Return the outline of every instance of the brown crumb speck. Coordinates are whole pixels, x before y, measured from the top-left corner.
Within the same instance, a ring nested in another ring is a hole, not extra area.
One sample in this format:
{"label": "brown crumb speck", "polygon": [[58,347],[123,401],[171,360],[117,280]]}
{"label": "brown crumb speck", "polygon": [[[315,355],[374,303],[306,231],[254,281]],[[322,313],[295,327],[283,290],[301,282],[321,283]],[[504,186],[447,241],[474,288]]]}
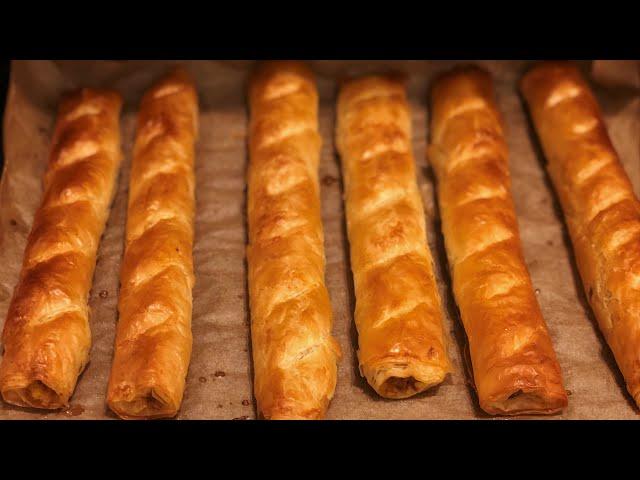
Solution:
{"label": "brown crumb speck", "polygon": [[223,408],[223,405],[222,404],[218,404],[217,407],[218,408]]}
{"label": "brown crumb speck", "polygon": [[207,382],[207,378],[203,376],[199,377],[199,382],[201,383],[205,383]]}
{"label": "brown crumb speck", "polygon": [[245,415],[244,416],[240,416],[240,417],[233,418],[233,420],[247,420],[249,417]]}
{"label": "brown crumb speck", "polygon": [[242,402],[243,407],[244,406],[248,406],[250,405],[250,401],[246,399],[245,398]]}
{"label": "brown crumb speck", "polygon": [[86,410],[80,405],[72,405],[74,406],[69,406],[65,411],[64,409],[64,414],[68,416],[75,417],[81,415]]}
{"label": "brown crumb speck", "polygon": [[553,242],[550,240],[549,240],[546,242],[547,246],[553,246]]}
{"label": "brown crumb speck", "polygon": [[218,378],[227,376],[225,375],[227,374],[223,371],[216,371],[214,374],[214,376]]}
{"label": "brown crumb speck", "polygon": [[571,396],[572,395],[572,391],[568,389],[567,388],[566,392],[568,396]]}
{"label": "brown crumb speck", "polygon": [[535,289],[535,294],[538,295],[541,293],[541,290],[538,288]]}
{"label": "brown crumb speck", "polygon": [[103,290],[99,292],[99,296],[100,298],[105,299],[108,297],[109,293],[107,290]]}
{"label": "brown crumb speck", "polygon": [[11,219],[10,221],[10,225],[15,227],[16,225],[17,227],[17,221],[15,219]]}
{"label": "brown crumb speck", "polygon": [[324,176],[323,176],[321,181],[322,185],[327,186],[331,186],[337,182],[337,178],[331,175],[326,175]]}

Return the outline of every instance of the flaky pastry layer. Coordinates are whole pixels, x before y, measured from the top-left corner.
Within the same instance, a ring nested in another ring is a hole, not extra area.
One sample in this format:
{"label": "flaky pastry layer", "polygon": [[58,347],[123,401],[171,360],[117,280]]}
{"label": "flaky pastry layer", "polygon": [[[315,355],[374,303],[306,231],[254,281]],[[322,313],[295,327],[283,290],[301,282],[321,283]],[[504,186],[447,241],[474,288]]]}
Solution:
{"label": "flaky pastry layer", "polygon": [[0,365],[0,390],[5,401],[20,406],[48,409],[65,408],[74,390],[78,377],[88,361],[91,340],[88,301],[95,266],[97,249],[108,215],[121,158],[119,120],[122,101],[118,94],[110,91],[83,89],[64,97],[59,107],[47,169],[45,174],[43,199],[36,213],[24,255],[22,270],[8,311],[3,333],[4,356]]}
{"label": "flaky pastry layer", "polygon": [[531,69],[522,79],[521,90],[526,100],[547,161],[547,167],[563,210],[586,295],[626,382],[628,391],[640,406],[640,203],[635,195],[629,179],[611,142],[596,99],[576,66],[567,62],[543,62]]}
{"label": "flaky pastry layer", "polygon": [[345,203],[351,262],[356,296],[355,320],[358,332],[360,370],[370,384],[381,396],[389,398],[406,398],[442,382],[450,368],[446,350],[442,324],[442,310],[427,242],[423,205],[418,189],[411,145],[411,119],[403,81],[392,76],[372,76],[352,80],[342,85],[338,100],[336,140],[341,157],[345,191]]}
{"label": "flaky pastry layer", "polygon": [[490,414],[515,415],[527,413],[544,414],[556,413],[567,405],[567,396],[562,384],[561,371],[535,295],[523,255],[512,197],[507,148],[502,120],[495,101],[492,79],[489,73],[476,67],[460,67],[446,73],[436,80],[431,93],[431,140],[428,153],[437,178],[439,205],[454,293],[467,336],[475,384],[481,408]]}
{"label": "flaky pastry layer", "polygon": [[195,189],[194,169],[195,147],[198,123],[198,100],[195,86],[185,70],[176,69],[157,82],[144,96],[140,106],[130,179],[125,251],[121,271],[121,283],[119,297],[119,315],[113,363],[108,387],[107,400],[109,407],[122,418],[159,418],[176,416],[182,401],[192,348],[191,318],[192,314],[192,290],[194,282],[192,251],[194,231]]}
{"label": "flaky pastry layer", "polygon": [[249,229],[249,243],[247,251],[251,316],[252,349],[254,366],[254,391],[259,412],[265,419],[318,419],[324,416],[336,384],[339,347],[331,335],[332,311],[324,279],[325,262],[319,193],[318,168],[321,141],[318,131],[318,96],[313,75],[303,64],[295,62],[270,62],[260,66],[251,79],[249,92],[250,120],[247,220]]}

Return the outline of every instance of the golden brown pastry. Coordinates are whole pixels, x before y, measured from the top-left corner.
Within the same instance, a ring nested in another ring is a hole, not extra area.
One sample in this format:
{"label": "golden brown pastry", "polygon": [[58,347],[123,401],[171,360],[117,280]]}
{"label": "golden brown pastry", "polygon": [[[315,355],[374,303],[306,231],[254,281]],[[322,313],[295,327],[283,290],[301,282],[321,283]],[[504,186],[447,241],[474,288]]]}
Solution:
{"label": "golden brown pastry", "polygon": [[563,387],[560,368],[535,295],[523,255],[511,192],[508,156],[502,119],[495,102],[491,75],[476,67],[461,67],[441,76],[434,84],[431,96],[431,144],[428,151],[431,163],[437,176],[439,204],[454,293],[467,336],[474,378],[481,408],[490,414],[514,415],[527,413],[550,414],[558,412],[567,405],[567,395]]}
{"label": "golden brown pastry", "polygon": [[89,320],[88,295],[91,288],[98,246],[108,215],[121,158],[119,119],[122,101],[117,92],[83,89],[64,98],[59,108],[48,166],[45,176],[43,201],[36,213],[25,251],[22,269],[8,312],[3,332],[4,356],[0,365],[0,390],[5,401],[16,405],[47,409],[56,409],[66,406],[74,390],[78,377],[88,361],[91,339]]}
{"label": "golden brown pastry", "polygon": [[259,412],[267,419],[317,419],[323,417],[335,390],[339,347],[331,335],[332,311],[324,279],[325,263],[319,192],[318,169],[321,141],[318,131],[318,96],[313,75],[303,64],[292,62],[272,62],[261,65],[250,81],[250,163],[248,173],[248,212],[249,244],[247,248],[251,317],[252,346],[255,378],[254,390]]}
{"label": "golden brown pastry", "polygon": [[411,118],[403,80],[390,76],[372,76],[349,81],[342,86],[338,97],[337,128],[337,146],[342,159],[348,234],[356,300],[355,320],[359,336],[359,360],[361,373],[381,396],[389,398],[406,398],[442,382],[450,368],[444,341],[441,304],[433,272],[432,259],[427,244],[424,210],[418,188],[411,144]]}
{"label": "golden brown pastry", "polygon": [[600,327],[613,353],[626,381],[628,390],[640,406],[640,203],[611,143],[596,99],[577,68],[572,63],[558,62],[546,62],[538,65],[524,76],[521,86],[547,160],[547,168],[562,206],[588,301],[592,307]]}
{"label": "golden brown pastry", "polygon": [[192,347],[191,319],[192,313],[192,291],[194,280],[192,253],[194,230],[194,150],[198,121],[198,104],[195,86],[185,71],[176,68],[144,94],[140,108],[131,170],[125,250],[121,274],[118,323],[114,357],[108,389],[108,406],[122,418],[158,418],[176,416],[182,400]]}

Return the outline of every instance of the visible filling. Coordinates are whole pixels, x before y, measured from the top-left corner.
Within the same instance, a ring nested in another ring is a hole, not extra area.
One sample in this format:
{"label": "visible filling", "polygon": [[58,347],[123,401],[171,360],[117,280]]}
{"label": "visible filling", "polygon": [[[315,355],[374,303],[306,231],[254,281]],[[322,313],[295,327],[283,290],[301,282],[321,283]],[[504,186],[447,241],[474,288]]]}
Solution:
{"label": "visible filling", "polygon": [[114,409],[122,416],[126,418],[157,418],[173,416],[176,413],[171,406],[171,402],[165,400],[152,388],[144,395],[139,395],[129,401],[124,401],[116,402]]}
{"label": "visible filling", "polygon": [[524,393],[522,390],[518,390],[512,394],[507,398],[510,400],[514,399],[516,398]]}
{"label": "visible filling", "polygon": [[165,402],[161,399],[157,397],[154,390],[153,391],[152,389],[150,394],[147,398],[148,407],[151,409],[156,410],[160,410],[164,409],[167,406]]}
{"label": "visible filling", "polygon": [[27,406],[46,409],[54,409],[64,407],[61,403],[60,395],[41,381],[38,380],[33,382],[23,389],[11,390],[2,393],[7,402],[23,406]]}
{"label": "visible filling", "polygon": [[408,377],[400,377],[394,376],[388,378],[380,388],[386,395],[391,397],[406,396],[422,391],[425,387],[424,383],[419,381],[412,376]]}
{"label": "visible filling", "polygon": [[525,414],[554,414],[562,408],[561,402],[555,402],[545,398],[536,392],[525,392],[521,388],[512,393],[502,401],[497,401],[492,403],[492,407],[500,414],[512,415]]}

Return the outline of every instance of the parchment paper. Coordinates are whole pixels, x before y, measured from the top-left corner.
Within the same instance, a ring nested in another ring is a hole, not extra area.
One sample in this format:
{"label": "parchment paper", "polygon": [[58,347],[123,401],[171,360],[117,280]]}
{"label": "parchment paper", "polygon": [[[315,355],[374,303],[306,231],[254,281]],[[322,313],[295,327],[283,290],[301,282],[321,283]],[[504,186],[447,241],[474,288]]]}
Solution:
{"label": "parchment paper", "polygon": [[[327,415],[331,419],[458,419],[489,418],[480,411],[463,360],[465,338],[451,293],[434,195],[434,178],[424,156],[428,136],[427,91],[434,74],[459,62],[389,61],[314,61],[321,93],[320,126],[323,142],[320,170],[327,265],[326,277],[335,316],[334,332],[343,350],[336,393]],[[0,323],[4,320],[20,268],[25,243],[41,194],[41,183],[59,94],[76,86],[116,87],[126,98],[121,130],[125,155],[116,196],[101,245],[90,300],[93,341],[90,363],[79,380],[68,411],[43,413],[0,404],[0,419],[88,419],[115,418],[105,406],[105,394],[109,375],[117,317],[117,297],[135,116],[141,93],[171,64],[183,62],[195,77],[199,88],[201,112],[196,164],[197,196],[196,232],[194,252],[196,279],[193,316],[193,352],[180,419],[227,419],[256,417],[251,384],[252,378],[245,256],[245,188],[247,116],[244,87],[251,61],[201,61],[179,62],[139,61],[13,61],[4,125],[5,166],[0,190]],[[413,145],[427,220],[429,244],[433,252],[438,281],[446,312],[445,324],[454,371],[442,386],[409,400],[391,401],[378,398],[358,372],[356,354],[357,339],[353,319],[354,300],[342,203],[342,181],[333,139],[336,81],[349,75],[390,69],[408,72],[413,122]],[[562,368],[570,402],[566,412],[551,419],[639,418],[583,295],[560,210],[543,167],[543,160],[516,88],[526,61],[478,61],[494,74],[499,104],[507,123],[513,190],[525,256]],[[607,87],[595,87],[613,140],[638,193],[640,189],[640,106],[637,62],[605,62],[583,62],[585,73],[592,73]]]}

